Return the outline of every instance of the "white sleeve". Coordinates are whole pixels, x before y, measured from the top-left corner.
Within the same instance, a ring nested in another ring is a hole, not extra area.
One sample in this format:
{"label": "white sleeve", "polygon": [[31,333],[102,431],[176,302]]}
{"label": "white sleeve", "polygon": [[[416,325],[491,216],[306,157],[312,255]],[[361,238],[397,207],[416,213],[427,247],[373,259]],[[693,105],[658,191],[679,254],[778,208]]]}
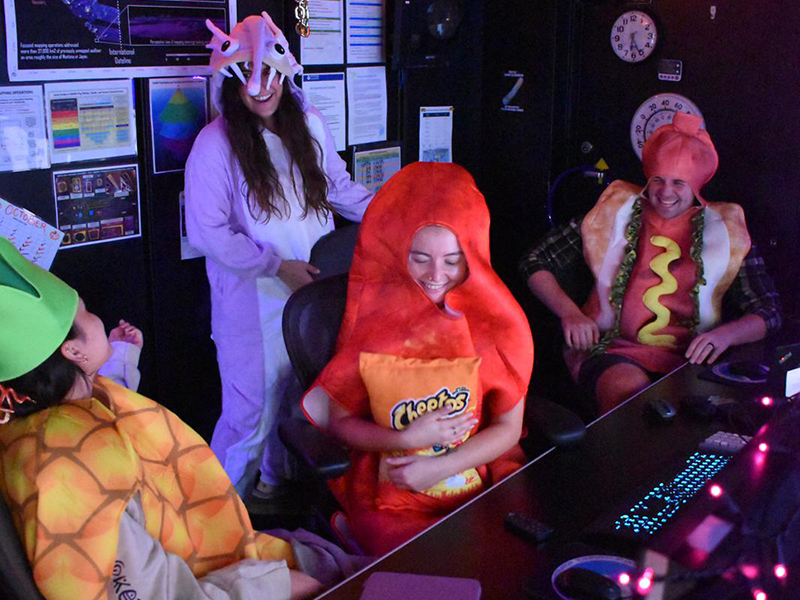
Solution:
{"label": "white sleeve", "polygon": [[360,222],[367,207],[372,200],[373,194],[366,187],[353,181],[346,169],[346,164],[337,153],[333,136],[322,114],[315,107],[310,107],[308,114],[309,130],[322,146],[323,152],[323,169],[329,180],[328,200],[338,213],[351,221]]}
{"label": "white sleeve", "polygon": [[98,373],[103,376],[133,391],[137,391],[141,379],[141,375],[138,369],[138,364],[141,352],[140,348],[134,344],[122,341],[116,341],[111,343],[113,353],[110,359],[99,369]]}
{"label": "white sleeve", "polygon": [[289,600],[291,592],[289,569],[284,561],[264,561],[252,559],[243,560],[212,572],[200,579],[196,578],[185,561],[175,554],[167,553],[159,543],[147,533],[138,494],[128,505],[121,521],[117,558],[108,591],[108,600],[131,600],[148,599],[171,600],[247,600],[255,598],[266,600]]}

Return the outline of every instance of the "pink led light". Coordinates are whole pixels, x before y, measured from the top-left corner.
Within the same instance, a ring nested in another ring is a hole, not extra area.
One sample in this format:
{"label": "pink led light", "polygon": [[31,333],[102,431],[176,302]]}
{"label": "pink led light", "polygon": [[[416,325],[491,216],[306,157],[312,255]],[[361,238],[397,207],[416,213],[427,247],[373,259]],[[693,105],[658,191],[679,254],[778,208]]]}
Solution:
{"label": "pink led light", "polygon": [[715,484],[710,487],[709,493],[715,498],[717,498],[721,496],[723,492],[722,488],[719,485]]}
{"label": "pink led light", "polygon": [[767,594],[763,591],[759,589],[755,589],[751,592],[753,593],[754,600],[768,600],[768,598]]}
{"label": "pink led light", "polygon": [[767,443],[763,442],[758,445],[758,450],[763,453],[767,452],[767,451],[769,447]]}
{"label": "pink led light", "polygon": [[783,564],[779,564],[774,567],[774,573],[776,578],[781,579],[785,579],[788,573],[786,568]]}
{"label": "pink led light", "polygon": [[766,406],[770,406],[774,403],[772,398],[768,396],[764,396],[761,400],[762,405]]}
{"label": "pink led light", "polygon": [[745,564],[740,567],[740,569],[743,575],[749,579],[754,579],[758,576],[759,570],[755,565]]}
{"label": "pink led light", "polygon": [[626,586],[630,583],[631,579],[630,575],[624,572],[619,575],[618,580],[621,585]]}
{"label": "pink led light", "polygon": [[649,592],[652,585],[653,570],[649,567],[638,580],[637,583],[637,592],[641,595],[645,595]]}

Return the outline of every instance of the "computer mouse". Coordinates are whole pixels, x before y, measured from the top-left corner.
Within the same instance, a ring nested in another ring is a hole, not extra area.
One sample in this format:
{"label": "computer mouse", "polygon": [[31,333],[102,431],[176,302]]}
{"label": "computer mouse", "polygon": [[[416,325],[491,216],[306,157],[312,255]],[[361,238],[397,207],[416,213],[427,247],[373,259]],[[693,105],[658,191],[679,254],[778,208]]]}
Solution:
{"label": "computer mouse", "polygon": [[676,411],[673,405],[665,399],[660,397],[655,397],[648,400],[647,405],[651,414],[661,420],[667,420],[671,419],[675,416]]}
{"label": "computer mouse", "polygon": [[591,570],[579,567],[574,567],[565,570],[556,577],[554,582],[560,593],[574,600],[617,600],[622,597],[621,590],[617,583],[601,574]]}
{"label": "computer mouse", "polygon": [[746,378],[753,381],[765,381],[769,373],[769,367],[757,361],[745,360],[733,361],[728,364],[727,371],[733,375]]}

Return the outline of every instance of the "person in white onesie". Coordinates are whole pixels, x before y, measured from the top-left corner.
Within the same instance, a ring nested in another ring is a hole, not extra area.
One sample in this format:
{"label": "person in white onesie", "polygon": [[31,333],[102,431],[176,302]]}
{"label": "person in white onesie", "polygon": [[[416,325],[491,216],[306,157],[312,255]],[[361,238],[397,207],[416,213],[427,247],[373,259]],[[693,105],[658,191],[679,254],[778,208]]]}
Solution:
{"label": "person in white onesie", "polygon": [[300,397],[300,390],[285,349],[281,327],[283,307],[293,291],[311,281],[316,268],[308,263],[313,243],[333,229],[333,211],[359,222],[373,194],[351,180],[325,121],[291,79],[302,70],[289,51],[286,39],[266,13],[246,18],[227,35],[208,22],[212,33],[212,98],[222,114],[199,133],[185,167],[187,227],[190,242],[205,255],[212,302],[212,329],[222,382],[222,412],[210,444],[242,497],[248,498],[260,472],[256,494],[269,498],[290,475],[286,451],[277,437],[277,423],[290,409],[286,400]]}

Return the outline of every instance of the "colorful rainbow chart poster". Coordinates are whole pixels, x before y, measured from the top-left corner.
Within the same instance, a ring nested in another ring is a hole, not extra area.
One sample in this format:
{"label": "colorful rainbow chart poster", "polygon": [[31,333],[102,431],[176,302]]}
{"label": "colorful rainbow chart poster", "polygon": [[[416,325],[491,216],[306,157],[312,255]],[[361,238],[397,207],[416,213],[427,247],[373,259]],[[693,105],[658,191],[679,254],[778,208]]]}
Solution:
{"label": "colorful rainbow chart poster", "polygon": [[95,81],[54,83],[45,85],[45,103],[50,141],[50,157],[53,164],[136,155],[136,132],[132,80]]}
{"label": "colorful rainbow chart poster", "polygon": [[151,130],[155,174],[183,170],[196,136],[207,123],[207,83],[204,77],[174,78],[151,79],[149,83]]}

